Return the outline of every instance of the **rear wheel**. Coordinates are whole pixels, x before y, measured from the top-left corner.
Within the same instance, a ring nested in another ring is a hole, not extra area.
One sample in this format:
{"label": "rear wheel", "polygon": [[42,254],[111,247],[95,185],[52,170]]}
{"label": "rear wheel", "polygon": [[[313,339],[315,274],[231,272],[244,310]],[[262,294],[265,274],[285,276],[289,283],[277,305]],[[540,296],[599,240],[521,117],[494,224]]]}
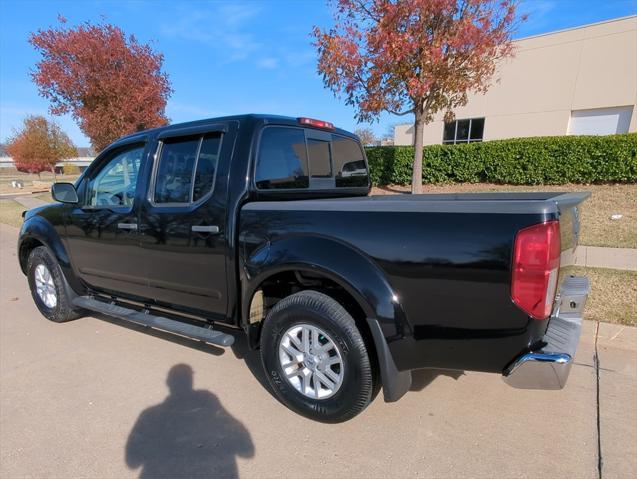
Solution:
{"label": "rear wheel", "polygon": [[281,401],[289,408],[311,419],[323,422],[343,422],[355,416],[368,406],[373,398],[375,390],[375,377],[366,345],[351,315],[337,302],[327,295],[314,291],[302,291],[280,300],[268,314],[264,324],[261,340],[261,352],[263,365],[270,384]]}
{"label": "rear wheel", "polygon": [[67,291],[63,274],[56,260],[50,253],[46,247],[42,246],[32,250],[28,258],[27,271],[28,282],[34,302],[42,314],[48,319],[55,322],[65,322],[82,317],[82,311],[73,307]]}

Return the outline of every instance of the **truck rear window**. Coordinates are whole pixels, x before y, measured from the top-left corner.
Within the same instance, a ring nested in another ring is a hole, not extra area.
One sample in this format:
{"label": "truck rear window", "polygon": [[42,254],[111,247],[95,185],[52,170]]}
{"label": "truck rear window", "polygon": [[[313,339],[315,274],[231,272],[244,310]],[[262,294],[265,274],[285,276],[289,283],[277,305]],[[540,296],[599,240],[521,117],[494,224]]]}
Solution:
{"label": "truck rear window", "polygon": [[332,152],[333,168],[336,173],[335,178],[336,187],[354,187],[367,186],[369,181],[367,168],[360,145],[356,142],[348,138],[336,135],[332,135]]}
{"label": "truck rear window", "polygon": [[368,187],[369,178],[365,160],[360,143],[347,137],[335,134],[322,135],[326,138],[308,138],[303,128],[273,126],[265,128],[262,133],[256,165],[255,181],[258,189],[292,189],[346,187]]}
{"label": "truck rear window", "polygon": [[328,178],[332,176],[332,171],[330,153],[330,142],[309,138],[307,141],[308,153],[309,157],[310,171],[312,177]]}
{"label": "truck rear window", "polygon": [[261,189],[288,189],[307,188],[309,184],[307,153],[303,128],[282,128],[265,128],[262,134],[256,168],[256,186]]}

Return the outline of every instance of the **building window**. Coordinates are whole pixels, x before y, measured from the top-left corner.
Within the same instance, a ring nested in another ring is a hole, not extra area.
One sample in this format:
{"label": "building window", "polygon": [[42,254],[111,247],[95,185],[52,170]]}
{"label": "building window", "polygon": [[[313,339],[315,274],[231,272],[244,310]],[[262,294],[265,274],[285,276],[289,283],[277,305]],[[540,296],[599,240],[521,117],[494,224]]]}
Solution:
{"label": "building window", "polygon": [[443,135],[443,144],[451,144],[475,142],[482,141],[483,138],[485,118],[474,118],[472,119],[465,119],[453,121],[454,122],[445,123]]}

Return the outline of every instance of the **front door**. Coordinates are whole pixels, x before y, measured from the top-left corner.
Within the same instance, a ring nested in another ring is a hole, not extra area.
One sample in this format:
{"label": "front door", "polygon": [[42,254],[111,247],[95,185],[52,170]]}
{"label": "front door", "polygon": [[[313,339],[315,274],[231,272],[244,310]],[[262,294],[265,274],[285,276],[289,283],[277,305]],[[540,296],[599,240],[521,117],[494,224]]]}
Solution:
{"label": "front door", "polygon": [[145,198],[141,215],[140,234],[151,298],[161,305],[220,319],[225,318],[227,305],[227,292],[225,263],[226,247],[225,233],[226,215],[227,172],[219,174],[219,162],[223,146],[223,134],[219,131],[160,138],[148,193]]}
{"label": "front door", "polygon": [[67,236],[73,265],[80,278],[96,289],[143,298],[147,295],[147,290],[144,264],[140,256],[138,225],[138,212],[137,185],[145,147],[142,142],[113,149],[101,155],[96,161],[96,167],[90,171],[79,186],[80,203],[69,212],[67,226]]}

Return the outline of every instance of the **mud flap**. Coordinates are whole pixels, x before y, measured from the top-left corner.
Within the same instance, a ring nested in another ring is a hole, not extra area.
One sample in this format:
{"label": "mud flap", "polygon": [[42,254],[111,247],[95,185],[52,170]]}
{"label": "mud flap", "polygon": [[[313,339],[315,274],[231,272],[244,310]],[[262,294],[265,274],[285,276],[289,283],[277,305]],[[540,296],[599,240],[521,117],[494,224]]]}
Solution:
{"label": "mud flap", "polygon": [[398,371],[378,321],[368,318],[367,321],[372,334],[377,353],[380,370],[383,389],[383,393],[385,402],[394,402],[400,399],[411,387],[412,377],[411,371]]}

